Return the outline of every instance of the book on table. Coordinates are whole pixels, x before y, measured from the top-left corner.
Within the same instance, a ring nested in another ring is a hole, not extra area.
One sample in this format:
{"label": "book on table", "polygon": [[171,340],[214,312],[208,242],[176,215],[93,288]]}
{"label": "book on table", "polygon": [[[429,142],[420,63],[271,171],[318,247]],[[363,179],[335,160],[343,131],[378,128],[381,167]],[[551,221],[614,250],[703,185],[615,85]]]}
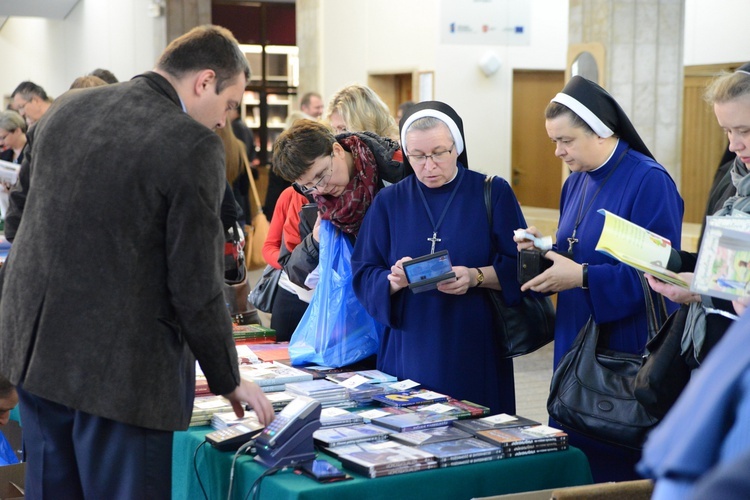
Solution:
{"label": "book on table", "polygon": [[371,419],[373,424],[388,428],[400,432],[404,432],[430,428],[450,425],[452,421],[456,420],[456,416],[444,415],[439,413],[415,411],[415,412],[399,415],[392,415]]}
{"label": "book on table", "polygon": [[526,427],[540,425],[540,422],[519,416],[502,413],[495,415],[474,419],[459,420],[452,423],[453,426],[476,435],[479,431],[495,429],[502,429],[516,427]]}
{"label": "book on table", "polygon": [[434,456],[430,453],[415,447],[408,446],[390,441],[384,443],[379,447],[371,447],[369,451],[358,451],[337,455],[344,467],[372,478],[436,468],[438,464]]}
{"label": "book on table", "polygon": [[433,454],[437,459],[440,467],[446,467],[499,459],[504,457],[503,449],[499,446],[474,438],[464,439],[427,444],[419,446],[418,448]]}
{"label": "book on table", "polygon": [[706,295],[728,300],[736,300],[750,295],[750,216],[711,216],[706,218],[706,226],[697,259],[693,280],[691,284],[691,291],[702,295]]}
{"label": "book on table", "polygon": [[276,361],[251,364],[244,364],[240,365],[240,374],[242,377],[253,381],[261,387],[268,386],[277,386],[294,382],[311,381],[313,375]]}
{"label": "book on table", "polygon": [[325,447],[334,447],[362,442],[381,441],[387,439],[388,435],[393,433],[393,431],[382,427],[371,424],[337,427],[319,429],[313,433],[313,438],[316,444]]}
{"label": "book on table", "polygon": [[670,283],[685,289],[689,288],[688,284],[675,273],[667,269],[668,262],[672,253],[672,246],[670,240],[629,221],[606,210],[601,209],[597,211],[605,217],[604,225],[598,242],[595,249],[619,261],[643,272],[651,275],[665,282]]}
{"label": "book on table", "polygon": [[568,435],[563,431],[544,425],[538,426],[483,430],[477,433],[477,438],[502,448],[506,457],[554,451],[560,451],[568,448]]}
{"label": "book on table", "polygon": [[363,424],[364,420],[362,416],[344,409],[335,407],[330,407],[321,409],[321,415],[320,420],[322,428],[336,427]]}
{"label": "book on table", "polygon": [[445,441],[454,441],[472,438],[472,434],[451,426],[444,426],[419,430],[395,433],[389,436],[389,439],[411,446],[416,446],[442,442]]}
{"label": "book on table", "polygon": [[371,400],[391,406],[402,407],[417,405],[431,404],[441,402],[447,402],[448,396],[433,391],[421,390],[411,390],[407,391],[402,391],[388,394],[374,395]]}

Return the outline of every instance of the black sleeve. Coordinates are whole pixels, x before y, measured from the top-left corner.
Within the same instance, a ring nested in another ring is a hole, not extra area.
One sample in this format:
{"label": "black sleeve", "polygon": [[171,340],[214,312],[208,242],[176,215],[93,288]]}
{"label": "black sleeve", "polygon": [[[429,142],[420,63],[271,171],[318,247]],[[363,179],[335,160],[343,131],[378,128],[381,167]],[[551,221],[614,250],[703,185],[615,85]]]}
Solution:
{"label": "black sleeve", "polygon": [[304,283],[307,276],[318,266],[319,252],[319,247],[317,242],[313,238],[312,234],[308,234],[302,241],[292,252],[285,264],[283,266],[285,271],[292,282],[302,287],[307,289]]}

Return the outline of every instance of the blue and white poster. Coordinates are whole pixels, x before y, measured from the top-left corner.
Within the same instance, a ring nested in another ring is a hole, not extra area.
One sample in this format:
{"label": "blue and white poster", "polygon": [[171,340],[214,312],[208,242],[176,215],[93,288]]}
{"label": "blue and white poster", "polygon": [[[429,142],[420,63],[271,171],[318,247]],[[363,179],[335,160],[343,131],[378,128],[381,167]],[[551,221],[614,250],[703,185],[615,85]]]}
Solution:
{"label": "blue and white poster", "polygon": [[506,45],[530,45],[529,25],[531,14],[530,0],[443,0],[441,4],[441,24],[440,28],[441,42],[447,44]]}

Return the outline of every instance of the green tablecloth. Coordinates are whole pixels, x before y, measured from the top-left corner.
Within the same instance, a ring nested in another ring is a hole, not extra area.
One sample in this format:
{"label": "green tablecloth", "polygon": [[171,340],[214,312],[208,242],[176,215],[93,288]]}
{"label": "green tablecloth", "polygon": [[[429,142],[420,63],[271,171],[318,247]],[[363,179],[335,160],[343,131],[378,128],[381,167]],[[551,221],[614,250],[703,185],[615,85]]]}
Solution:
{"label": "green tablecloth", "polygon": [[[588,462],[584,454],[575,447],[568,450],[447,468],[437,469],[372,479],[344,470],[355,479],[341,482],[322,485],[305,476],[297,475],[290,469],[262,479],[260,498],[278,500],[331,498],[337,500],[391,500],[395,498],[460,499],[577,485],[590,484],[592,479]],[[211,428],[200,427],[175,433],[173,455],[173,499],[204,499],[194,468],[194,453]],[[210,500],[226,499],[233,452],[219,452],[207,444],[198,449],[196,462],[200,478]],[[234,478],[233,499],[245,499],[255,479],[266,469],[248,456],[238,458]],[[320,452],[318,458],[325,458],[341,469],[339,461]]]}

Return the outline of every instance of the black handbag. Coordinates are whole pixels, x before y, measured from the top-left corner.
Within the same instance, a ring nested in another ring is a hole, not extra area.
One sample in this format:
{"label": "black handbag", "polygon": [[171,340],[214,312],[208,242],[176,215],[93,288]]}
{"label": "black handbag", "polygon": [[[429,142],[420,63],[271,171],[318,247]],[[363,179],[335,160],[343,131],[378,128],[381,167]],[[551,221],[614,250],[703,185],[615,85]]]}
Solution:
{"label": "black handbag", "polygon": [[[494,320],[494,329],[498,338],[500,358],[511,358],[530,353],[550,343],[554,338],[555,312],[553,304],[548,297],[532,292],[528,292],[524,294],[520,303],[513,306],[506,305],[503,297],[500,291],[487,289],[493,304]],[[490,229],[492,229],[491,186],[492,176],[488,176],[485,180],[484,191],[484,198]],[[493,240],[493,253],[498,253]]]}
{"label": "black handbag", "polygon": [[[585,326],[581,329],[569,351],[563,356],[553,374],[547,406],[548,412],[553,419],[564,427],[595,439],[627,448],[641,449],[648,433],[660,420],[649,413],[634,395],[634,382],[642,363],[642,355],[618,352],[599,346],[599,339],[608,329],[606,324],[598,325],[591,316]],[[659,318],[665,316],[663,298],[659,295],[660,311],[656,310],[650,289],[643,275],[639,273],[644,290],[648,317],[649,339],[653,339],[658,330]]]}
{"label": "black handbag", "polygon": [[250,300],[258,310],[270,313],[272,309],[273,304],[278,286],[279,279],[281,275],[281,269],[277,269],[270,265],[266,265],[261,276],[250,293]]}
{"label": "black handbag", "polygon": [[681,342],[688,312],[690,306],[684,305],[669,317],[656,336],[647,343],[646,350],[642,365],[635,379],[634,394],[638,400],[651,415],[660,419],[664,417],[675,402],[690,379],[691,370],[681,353]]}

